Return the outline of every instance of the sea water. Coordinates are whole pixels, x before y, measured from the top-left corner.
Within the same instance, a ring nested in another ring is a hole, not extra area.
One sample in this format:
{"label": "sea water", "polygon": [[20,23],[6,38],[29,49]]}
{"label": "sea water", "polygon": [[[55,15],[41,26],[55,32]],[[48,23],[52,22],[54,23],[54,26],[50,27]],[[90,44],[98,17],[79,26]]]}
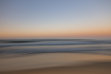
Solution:
{"label": "sea water", "polygon": [[111,55],[111,40],[102,40],[86,39],[32,39],[22,40],[24,39],[20,40],[15,39],[13,40],[0,40],[0,57],[4,58],[9,57],[17,57],[27,55],[39,54],[48,53],[87,53],[98,54]]}

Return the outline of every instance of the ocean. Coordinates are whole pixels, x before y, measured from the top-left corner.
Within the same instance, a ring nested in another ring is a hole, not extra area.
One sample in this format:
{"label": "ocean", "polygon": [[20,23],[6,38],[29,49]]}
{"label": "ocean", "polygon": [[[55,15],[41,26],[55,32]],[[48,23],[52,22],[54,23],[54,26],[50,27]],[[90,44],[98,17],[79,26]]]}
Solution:
{"label": "ocean", "polygon": [[8,39],[10,40],[6,39],[8,40],[0,40],[0,58],[18,57],[22,56],[37,54],[52,53],[87,53],[96,54],[111,55],[111,40],[105,40],[89,39]]}

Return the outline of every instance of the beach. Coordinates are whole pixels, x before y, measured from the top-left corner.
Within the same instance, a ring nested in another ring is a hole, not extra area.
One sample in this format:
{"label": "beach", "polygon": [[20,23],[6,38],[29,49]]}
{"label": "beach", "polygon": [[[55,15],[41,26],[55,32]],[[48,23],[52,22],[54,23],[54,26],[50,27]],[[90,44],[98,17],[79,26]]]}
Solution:
{"label": "beach", "polygon": [[70,66],[56,67],[47,68],[39,69],[33,69],[25,70],[15,71],[5,72],[1,72],[1,74],[111,74],[111,69],[110,71],[111,67],[111,62],[100,62],[92,64],[88,65],[86,65],[82,66],[84,65],[80,66]]}
{"label": "beach", "polygon": [[1,63],[0,61],[0,74],[75,74],[73,73],[78,74],[90,74],[88,73],[93,74],[110,74],[111,72],[111,56],[109,55],[90,54],[76,53],[46,53],[44,54],[39,54],[28,56],[13,58],[6,58],[8,59],[2,58],[0,59]]}

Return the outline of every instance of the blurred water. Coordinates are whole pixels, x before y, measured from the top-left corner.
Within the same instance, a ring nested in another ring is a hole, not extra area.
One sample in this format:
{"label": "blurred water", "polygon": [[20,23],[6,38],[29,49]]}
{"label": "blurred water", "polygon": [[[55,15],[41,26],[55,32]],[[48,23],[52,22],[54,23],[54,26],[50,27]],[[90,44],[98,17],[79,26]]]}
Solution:
{"label": "blurred water", "polygon": [[100,54],[111,55],[111,40],[96,40],[80,39],[37,39],[35,40],[0,40],[0,57],[8,57],[9,55],[13,55],[10,57],[15,57],[15,55],[26,55],[33,54],[48,53],[62,53],[60,52],[65,53],[63,52],[68,53],[66,52],[71,53],[87,53]]}

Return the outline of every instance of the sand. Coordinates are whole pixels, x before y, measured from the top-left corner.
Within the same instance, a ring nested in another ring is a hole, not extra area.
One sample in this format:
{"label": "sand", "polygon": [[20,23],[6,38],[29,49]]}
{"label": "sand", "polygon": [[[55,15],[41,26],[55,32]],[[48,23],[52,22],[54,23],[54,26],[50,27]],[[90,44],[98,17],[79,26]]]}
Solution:
{"label": "sand", "polygon": [[81,54],[65,53],[48,53],[48,54],[32,55],[33,56],[23,57],[14,58],[4,59],[0,59],[0,74],[111,74],[111,56],[105,55],[86,54]]}
{"label": "sand", "polygon": [[71,65],[73,66],[69,66],[55,67],[48,68],[38,69],[34,69],[24,70],[16,71],[4,72],[0,72],[0,74],[111,74],[111,62],[98,62],[96,63],[86,65],[76,66]]}

